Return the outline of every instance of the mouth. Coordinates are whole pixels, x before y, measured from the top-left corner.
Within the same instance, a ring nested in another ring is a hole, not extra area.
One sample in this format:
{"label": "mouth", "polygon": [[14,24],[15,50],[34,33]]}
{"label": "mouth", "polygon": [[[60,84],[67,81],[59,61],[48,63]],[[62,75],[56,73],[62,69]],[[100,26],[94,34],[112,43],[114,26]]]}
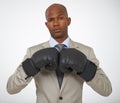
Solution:
{"label": "mouth", "polygon": [[59,29],[54,29],[54,31],[53,29],[54,33],[60,33],[62,31]]}

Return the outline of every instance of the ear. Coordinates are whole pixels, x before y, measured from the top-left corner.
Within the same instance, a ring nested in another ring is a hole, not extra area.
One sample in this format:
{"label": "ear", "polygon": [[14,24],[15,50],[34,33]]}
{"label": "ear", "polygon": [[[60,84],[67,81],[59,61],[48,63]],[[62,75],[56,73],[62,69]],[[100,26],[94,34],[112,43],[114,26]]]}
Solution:
{"label": "ear", "polygon": [[71,22],[71,18],[69,16],[68,18],[68,26],[69,26]]}
{"label": "ear", "polygon": [[46,27],[47,26],[47,22],[45,22]]}
{"label": "ear", "polygon": [[47,22],[45,22],[46,27],[48,27]]}

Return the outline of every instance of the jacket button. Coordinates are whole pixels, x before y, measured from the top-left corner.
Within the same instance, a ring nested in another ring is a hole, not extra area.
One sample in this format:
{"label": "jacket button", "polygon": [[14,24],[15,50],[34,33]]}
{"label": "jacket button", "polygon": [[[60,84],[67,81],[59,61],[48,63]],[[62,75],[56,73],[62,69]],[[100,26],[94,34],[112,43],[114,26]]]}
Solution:
{"label": "jacket button", "polygon": [[64,98],[60,96],[59,99],[62,100]]}

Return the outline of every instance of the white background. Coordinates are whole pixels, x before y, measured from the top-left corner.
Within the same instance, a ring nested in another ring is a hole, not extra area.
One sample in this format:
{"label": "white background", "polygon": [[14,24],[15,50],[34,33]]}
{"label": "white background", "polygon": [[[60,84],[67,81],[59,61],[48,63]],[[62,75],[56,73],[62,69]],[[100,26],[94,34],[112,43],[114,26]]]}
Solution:
{"label": "white background", "polygon": [[112,94],[108,97],[101,96],[92,90],[88,85],[84,84],[83,97],[83,103],[120,103],[120,98],[119,100],[120,92],[120,1],[118,0],[0,0],[0,103],[35,103],[36,101],[35,86],[33,81],[24,89],[19,93],[13,95],[7,94],[6,87],[7,81],[10,75],[12,75],[17,67],[21,62],[25,54],[28,47],[47,41],[50,37],[49,33],[45,25],[45,18],[44,13],[46,8],[51,4],[55,2],[64,4],[67,7],[69,15],[72,20],[71,24],[69,27],[69,34],[71,38],[75,41],[80,42],[89,46],[93,48],[96,55],[100,62],[100,65],[105,72],[109,78],[112,84],[113,90]]}

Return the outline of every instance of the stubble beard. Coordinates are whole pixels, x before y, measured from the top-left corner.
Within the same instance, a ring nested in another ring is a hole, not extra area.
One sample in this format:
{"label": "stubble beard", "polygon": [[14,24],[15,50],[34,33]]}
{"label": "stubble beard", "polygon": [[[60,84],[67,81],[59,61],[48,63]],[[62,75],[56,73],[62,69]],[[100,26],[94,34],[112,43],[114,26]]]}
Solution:
{"label": "stubble beard", "polygon": [[64,38],[68,36],[67,32],[64,31],[63,33],[59,34],[57,34],[51,33],[51,36],[55,39],[60,39]]}

